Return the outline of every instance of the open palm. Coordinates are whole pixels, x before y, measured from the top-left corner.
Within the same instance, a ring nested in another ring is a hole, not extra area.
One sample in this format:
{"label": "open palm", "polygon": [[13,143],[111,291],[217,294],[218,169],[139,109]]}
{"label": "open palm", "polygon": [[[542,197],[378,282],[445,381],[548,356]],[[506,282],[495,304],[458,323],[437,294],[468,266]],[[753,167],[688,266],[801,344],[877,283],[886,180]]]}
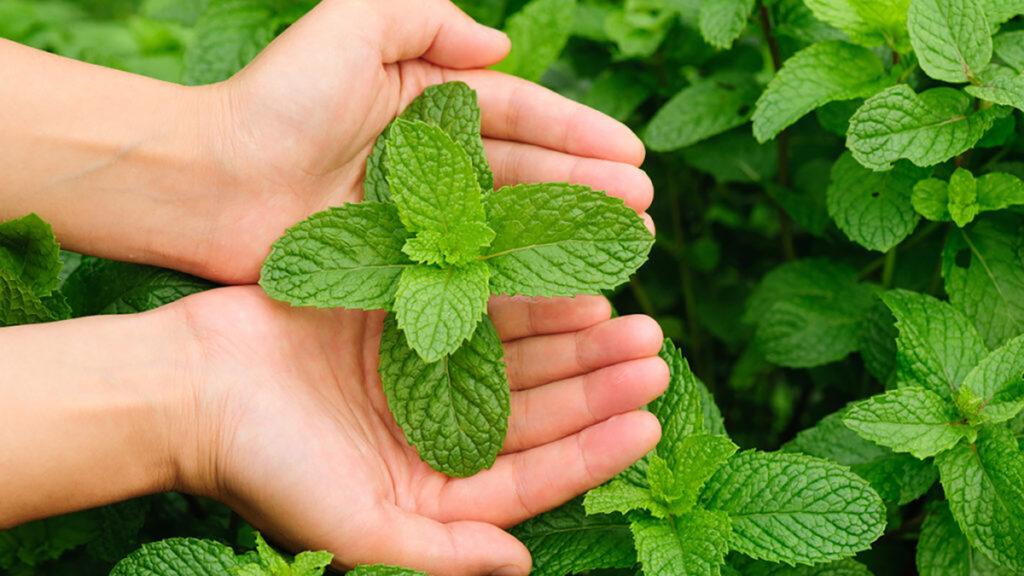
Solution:
{"label": "open palm", "polygon": [[431,470],[408,444],[389,413],[376,370],[383,313],[298,309],[270,300],[256,287],[234,287],[199,294],[175,304],[191,322],[203,366],[196,396],[200,439],[194,445],[213,447],[187,456],[182,488],[224,500],[255,525],[296,548],[331,550],[341,565],[384,562],[419,568],[433,574],[489,574],[505,566],[510,574],[527,574],[530,558],[524,547],[502,529],[555,506],[608,479],[650,450],[659,438],[659,425],[652,415],[636,410],[660,394],[667,384],[667,366],[656,356],[662,335],[655,322],[643,316],[609,319],[609,304],[599,297],[548,300],[494,299],[490,313],[503,340],[512,393],[509,436],[494,467],[466,479],[453,479]]}

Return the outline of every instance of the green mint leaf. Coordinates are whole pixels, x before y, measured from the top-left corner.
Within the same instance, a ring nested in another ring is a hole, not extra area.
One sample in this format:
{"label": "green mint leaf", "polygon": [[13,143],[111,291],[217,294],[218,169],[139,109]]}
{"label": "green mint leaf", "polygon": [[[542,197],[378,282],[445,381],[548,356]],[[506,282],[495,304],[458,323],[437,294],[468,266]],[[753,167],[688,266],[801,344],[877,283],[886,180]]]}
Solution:
{"label": "green mint leaf", "polygon": [[1020,0],[984,0],[979,3],[983,6],[990,26],[996,27],[1005,22],[1018,15],[1024,14],[1024,1]]}
{"label": "green mint leaf", "polygon": [[647,470],[647,477],[653,497],[659,502],[673,515],[680,515],[691,511],[696,503],[700,492],[707,481],[737,450],[737,446],[726,437],[706,434],[699,434],[686,437],[668,447],[674,455],[674,467],[670,468],[666,461],[657,456],[653,457]]}
{"label": "green mint leaf", "polygon": [[926,167],[945,161],[971,148],[1005,111],[996,107],[973,111],[970,97],[961,91],[949,88],[936,88],[917,94],[907,85],[901,84],[887,89],[869,98],[851,118],[847,144],[857,160],[866,167],[878,171],[889,169],[896,160],[904,157],[919,166]]}
{"label": "green mint leaf", "polygon": [[907,452],[918,458],[927,458],[954,447],[969,431],[955,407],[950,401],[923,387],[904,387],[852,404],[843,417],[843,422],[863,438],[898,452]]}
{"label": "green mint leaf", "polygon": [[950,401],[966,375],[989,353],[986,346],[967,318],[952,306],[927,295],[901,290],[893,290],[882,295],[882,299],[895,316],[899,333],[897,340],[897,379],[901,386],[919,386],[929,390]]}
{"label": "green mint leaf", "polygon": [[866,549],[881,535],[885,522],[885,509],[880,498],[866,481],[840,465],[801,454],[746,451],[733,456],[712,478],[704,488],[701,500],[708,509],[726,512],[732,521],[731,549],[755,558],[776,562],[814,564],[844,558]]}
{"label": "green mint leaf", "polygon": [[483,256],[491,270],[491,291],[496,294],[539,296],[568,296],[584,293],[593,294],[616,287],[626,281],[646,259],[654,239],[635,212],[620,200],[582,186],[563,184],[527,184],[503,188],[483,198],[490,225],[496,236]]}
{"label": "green mint leaf", "polygon": [[432,363],[454,352],[471,337],[486,312],[489,295],[489,269],[485,263],[477,262],[465,266],[444,268],[420,265],[407,268],[402,274],[395,298],[394,307],[398,326],[404,334],[409,345],[426,363]]}
{"label": "green mint leaf", "polygon": [[813,566],[790,566],[760,561],[752,561],[743,565],[742,576],[873,576],[873,574],[867,567],[860,563],[849,559],[843,559],[835,562]]}
{"label": "green mint leaf", "polygon": [[783,264],[766,275],[748,301],[745,321],[756,327],[754,341],[766,359],[777,365],[793,367],[810,367],[839,360],[858,349],[861,339],[861,324],[865,313],[874,303],[873,291],[868,285],[857,283],[855,270],[825,260],[813,259]]}
{"label": "green mint leaf", "polygon": [[778,169],[777,142],[773,141],[760,145],[746,129],[737,129],[701,142],[682,150],[683,159],[696,169],[712,175],[718,183],[743,182],[765,182],[774,177]]}
{"label": "green mint leaf", "polygon": [[1014,30],[1000,33],[993,38],[993,49],[996,56],[1018,72],[1024,72],[1024,30]]}
{"label": "green mint leaf", "polygon": [[33,568],[60,557],[66,552],[88,543],[97,537],[95,517],[91,512],[86,511],[29,522],[5,531],[0,531],[0,569],[10,570],[15,574],[19,573],[34,574],[37,570],[23,570]]}
{"label": "green mint leaf", "polygon": [[938,456],[936,460],[944,490],[953,516],[970,543],[996,563],[1017,572],[1024,571],[1024,455],[1012,433],[1003,427],[987,427],[980,429],[976,444],[963,442],[953,449]]}
{"label": "green mint leaf", "polygon": [[1000,567],[972,547],[956,523],[945,501],[932,501],[927,508],[927,515],[922,525],[916,553],[916,565],[920,576],[1012,576],[1014,572]]}
{"label": "green mint leaf", "polygon": [[943,253],[942,273],[945,280],[945,288],[951,303],[973,322],[988,346],[995,347],[1024,331],[1024,278],[1020,273],[1024,243],[1024,220],[1016,214],[1001,212],[982,218],[967,228],[955,230],[948,236]]}
{"label": "green mint leaf", "polygon": [[[493,187],[493,175],[488,164],[480,134],[481,128],[480,112],[475,91],[462,82],[449,82],[428,87],[401,113],[400,118],[410,121],[419,121],[439,127],[468,154],[473,165],[481,190],[490,191]],[[376,142],[367,161],[364,189],[366,201],[390,202],[390,189],[388,185],[385,152],[390,132],[390,124]]]}
{"label": "green mint leaf", "polygon": [[703,510],[695,510],[668,521],[649,518],[638,518],[632,522],[631,527],[639,561],[645,575],[718,576],[729,548],[730,538],[730,518],[723,513]]}
{"label": "green mint leaf", "polygon": [[272,298],[300,306],[341,307],[364,309],[390,309],[403,270],[413,265],[402,249],[409,235],[400,222],[397,210],[393,204],[363,202],[359,204],[349,204],[318,213],[291,228],[275,243],[262,269],[260,284]]}
{"label": "green mint leaf", "polygon": [[507,57],[493,69],[534,81],[539,80],[542,75],[559,57],[571,34],[577,0],[531,0],[525,7],[507,20],[505,30],[512,42],[512,49]]}
{"label": "green mint leaf", "polygon": [[704,79],[686,87],[670,99],[654,116],[643,132],[643,140],[652,151],[666,152],[689,146],[743,124],[749,119],[756,92],[751,89],[750,82],[726,80]]}
{"label": "green mint leaf", "polygon": [[827,191],[822,182],[828,182],[832,163],[826,159],[815,159],[800,165],[795,171],[791,187],[783,186],[775,182],[766,182],[765,191],[768,196],[780,204],[785,211],[799,226],[812,235],[824,238],[830,222],[827,205]]}
{"label": "green mint leaf", "polygon": [[385,321],[381,344],[379,372],[390,409],[409,442],[417,449],[422,459],[436,470],[455,477],[469,476],[492,465],[504,441],[508,425],[509,391],[501,342],[491,322],[486,318],[479,323],[471,339],[452,354],[432,363],[424,362],[416,352],[409,348],[393,317],[389,316]]}
{"label": "green mint leaf", "polygon": [[585,515],[582,498],[577,498],[562,506],[542,514],[513,528],[509,531],[528,548],[533,558],[533,576],[562,576],[606,568],[630,568],[637,562],[628,521],[620,515]]}
{"label": "green mint leaf", "polygon": [[598,110],[624,123],[651,94],[651,88],[641,81],[641,75],[634,73],[631,68],[609,69],[598,75],[589,89],[582,97],[581,103],[585,105]]}
{"label": "green mint leaf", "polygon": [[810,8],[816,18],[845,32],[854,43],[870,47],[886,44],[900,52],[905,52],[909,47],[906,30],[906,20],[910,0],[805,0],[805,4]]}
{"label": "green mint leaf", "polygon": [[978,213],[977,181],[969,171],[959,168],[951,175],[947,191],[948,203],[947,208],[951,218],[959,227],[963,227],[970,223]]}
{"label": "green mint leaf", "polygon": [[[463,264],[475,258],[492,240],[494,234],[486,225],[481,192],[471,161],[467,153],[440,128],[423,122],[398,119],[391,128],[385,153],[391,196],[397,207],[401,221],[410,232],[420,233],[422,237],[412,242],[405,253],[420,257],[421,262],[443,262],[451,264]],[[424,254],[432,249],[436,252],[431,255]]]}
{"label": "green mint leaf", "polygon": [[1002,422],[1014,417],[1024,409],[1024,335],[1011,340],[985,357],[965,378],[961,386],[961,392],[968,389],[979,401],[980,414],[987,423]]}
{"label": "green mint leaf", "polygon": [[94,539],[87,543],[87,551],[90,556],[111,564],[115,563],[137,547],[139,543],[139,533],[143,526],[150,508],[148,499],[133,499],[84,512],[92,517],[95,527],[92,531]]}
{"label": "green mint leaf", "polygon": [[906,162],[899,162],[892,170],[885,172],[875,172],[862,167],[847,151],[834,164],[827,193],[828,211],[838,227],[851,240],[871,250],[886,252],[904,240],[915,228],[920,220],[911,202],[914,185],[928,173]]}
{"label": "green mint leaf", "polygon": [[887,82],[887,74],[880,58],[869,49],[837,41],[830,41],[811,45],[788,59],[778,73],[774,76],[757,102],[753,116],[753,132],[759,142],[767,141],[808,113],[825,104],[834,101],[868,97],[883,89]]}
{"label": "green mint leaf", "polygon": [[0,327],[25,324],[40,323],[71,318],[71,311],[62,295],[58,293],[50,296],[39,297],[15,275],[4,268],[0,268]]}
{"label": "green mint leaf", "polygon": [[975,97],[997,104],[1015,107],[1019,110],[1024,110],[1024,75],[1006,70],[1006,73],[991,77],[986,77],[980,85],[965,87],[965,91]]}
{"label": "green mint leaf", "polygon": [[119,562],[110,573],[110,576],[234,576],[239,564],[232,549],[218,542],[188,538],[172,538],[146,544]]}
{"label": "green mint leaf", "polygon": [[616,478],[605,484],[597,487],[587,492],[584,499],[584,508],[587,515],[619,513],[623,514],[636,510],[645,510],[657,517],[662,518],[666,517],[669,512],[663,504],[655,500],[650,488],[637,485],[624,478]]}
{"label": "green mint leaf", "polygon": [[705,414],[700,390],[704,386],[692,372],[686,359],[670,340],[666,338],[659,354],[669,367],[670,381],[665,393],[651,402],[647,409],[658,418],[662,428],[662,437],[657,450],[673,470],[679,469],[686,464],[676,459],[678,455],[674,450],[690,436],[705,432]]}
{"label": "green mint leaf", "polygon": [[609,10],[601,26],[607,40],[613,41],[617,50],[616,59],[636,59],[649,57],[658,49],[676,16],[674,10],[665,3],[628,0],[621,8]]}
{"label": "green mint leaf", "polygon": [[216,285],[205,280],[171,270],[85,256],[79,265],[68,277],[61,289],[75,317],[109,314],[130,314],[154,309],[190,295],[210,289]]}
{"label": "green mint leaf", "polygon": [[62,266],[59,246],[50,225],[33,213],[22,218],[0,223],[0,267],[9,271],[27,288],[36,296],[43,297],[48,295],[58,288],[58,278]]}
{"label": "green mint leaf", "polygon": [[699,22],[699,29],[705,41],[719,49],[728,49],[744,30],[754,8],[756,0],[706,0],[700,3]]}
{"label": "green mint leaf", "polygon": [[184,56],[184,82],[189,85],[205,85],[227,80],[246,65],[274,39],[280,23],[275,19],[274,6],[266,0],[209,0],[195,25],[193,40],[189,44]]}
{"label": "green mint leaf", "polygon": [[347,572],[345,576],[428,576],[426,573],[414,570],[393,566],[377,564],[375,565],[360,565]]}
{"label": "green mint leaf", "polygon": [[[958,168],[951,178],[949,183],[933,178],[922,180],[915,185],[912,198],[915,209],[922,215],[933,221],[948,221],[953,219],[951,214],[953,199],[957,198],[961,204],[959,208],[961,220],[956,223],[962,228],[979,213],[999,210],[1012,206],[1024,204],[1024,181],[1010,174],[1002,173],[989,173],[976,178],[963,168]],[[956,185],[957,190],[951,190]]]}
{"label": "green mint leaf", "polygon": [[238,560],[240,565],[236,570],[236,576],[321,576],[333,559],[333,555],[327,552],[302,552],[290,561],[283,555],[272,548],[257,531],[256,536],[257,555],[254,562],[244,562],[240,557]]}
{"label": "green mint leaf", "polygon": [[970,82],[989,63],[992,53],[991,31],[982,2],[975,0],[913,0],[909,8],[907,23],[911,41],[923,71],[934,79],[954,83]]}
{"label": "green mint leaf", "polygon": [[912,204],[916,212],[927,219],[938,222],[951,220],[948,208],[948,183],[936,178],[928,178],[915,183],[912,195]]}

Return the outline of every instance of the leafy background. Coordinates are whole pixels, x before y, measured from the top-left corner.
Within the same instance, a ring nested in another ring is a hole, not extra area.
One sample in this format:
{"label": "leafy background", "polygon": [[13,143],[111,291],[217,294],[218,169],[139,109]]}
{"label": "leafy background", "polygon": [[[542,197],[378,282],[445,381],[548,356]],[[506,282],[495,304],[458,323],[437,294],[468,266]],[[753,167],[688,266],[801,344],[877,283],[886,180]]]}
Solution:
{"label": "leafy background", "polygon": [[[987,348],[995,348],[1024,331],[1024,196],[1017,183],[1024,173],[1019,109],[1023,100],[1024,2],[1003,0],[532,0],[460,0],[459,4],[481,22],[508,30],[517,47],[500,69],[529,78],[624,121],[642,135],[650,152],[644,167],[655,181],[658,239],[649,264],[612,300],[619,311],[650,313],[682,350],[719,405],[733,442],[746,449],[801,451],[844,464],[876,486],[888,506],[886,532],[856,560],[813,569],[766,568],[731,562],[739,572],[754,574],[1013,574],[970,545],[953,520],[932,464],[861,439],[837,413],[855,401],[880,394],[900,381],[894,318],[876,294],[894,288],[935,295],[969,322]],[[226,79],[314,3],[279,0],[0,0],[0,36],[83,60],[172,81],[199,84]],[[32,524],[0,534],[0,569],[12,574],[102,574],[141,542],[176,536],[211,538],[245,550],[256,545],[253,531],[219,504],[178,494],[166,494]],[[153,307],[208,285],[173,273],[88,259],[65,254],[68,299],[75,314],[128,312]],[[535,522],[561,523],[578,527],[588,523],[579,508]],[[1013,439],[1018,459],[1024,424],[1020,417],[999,426]],[[1022,562],[1024,547],[1019,535],[1001,551]],[[99,297],[102,286],[131,286]],[[955,455],[942,457],[942,467],[955,467]]]}

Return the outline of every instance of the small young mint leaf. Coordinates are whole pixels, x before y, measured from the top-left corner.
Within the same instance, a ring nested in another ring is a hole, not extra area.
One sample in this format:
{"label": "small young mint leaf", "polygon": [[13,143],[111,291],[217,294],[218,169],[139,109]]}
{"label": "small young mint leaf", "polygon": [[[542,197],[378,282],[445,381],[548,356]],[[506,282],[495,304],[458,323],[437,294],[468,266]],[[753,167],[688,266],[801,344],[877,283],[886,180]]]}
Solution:
{"label": "small young mint leaf", "polygon": [[637,518],[631,524],[638,559],[645,575],[718,576],[730,547],[730,519],[725,513],[703,510],[695,510],[670,520],[662,520],[651,518]]}
{"label": "small young mint leaf", "polygon": [[978,200],[977,181],[970,172],[959,167],[951,176],[947,189],[948,203],[947,207],[951,218],[961,228],[965,226],[972,221],[979,211]]}
{"label": "small young mint leaf", "polygon": [[750,83],[711,79],[704,79],[686,87],[669,100],[653,117],[643,133],[644,141],[651,150],[662,152],[673,151],[696,143],[744,124],[750,116],[750,109],[756,97],[756,93],[750,89]]}
{"label": "small young mint leaf", "polygon": [[728,49],[744,30],[755,6],[755,0],[706,0],[701,2],[698,20],[699,28],[702,36],[706,42],[719,49]]}
{"label": "small young mint leaf", "polygon": [[659,354],[669,367],[670,381],[666,391],[648,405],[648,410],[658,417],[662,427],[662,438],[658,449],[660,454],[673,470],[682,467],[686,463],[677,461],[675,447],[681,444],[686,437],[706,432],[724,435],[724,431],[711,431],[705,423],[705,415],[700,390],[704,386],[693,373],[686,359],[669,338],[665,340]]}
{"label": "small young mint leaf", "polygon": [[1024,204],[1024,181],[1013,175],[1005,173],[988,173],[976,178],[966,169],[958,168],[951,177],[948,183],[932,178],[919,181],[914,188],[912,199],[915,209],[922,215],[932,221],[947,221],[954,220],[951,211],[957,211],[959,215],[958,226],[962,228],[976,217],[979,213],[1001,210],[1008,207]]}
{"label": "small young mint leaf", "polygon": [[[655,500],[651,488],[635,484],[624,478],[616,478],[605,484],[592,489],[586,493],[584,500],[584,507],[587,515],[618,513],[624,514],[636,510],[644,510],[659,518],[666,518],[669,512],[663,504]],[[650,466],[657,457],[651,459]]]}
{"label": "small young mint leaf", "polygon": [[0,223],[0,267],[7,270],[35,295],[39,297],[48,296],[58,288],[58,278],[62,265],[59,245],[50,226],[34,213],[24,217]]}
{"label": "small young mint leaf", "polygon": [[701,502],[708,509],[728,513],[732,524],[731,549],[755,558],[792,564],[815,564],[849,557],[867,548],[882,534],[885,524],[885,508],[880,498],[867,482],[843,466],[801,454],[746,451],[735,455],[709,480],[702,493]]}
{"label": "small young mint leaf", "polygon": [[879,56],[867,48],[838,41],[830,41],[814,44],[798,52],[787,60],[757,101],[753,117],[753,133],[759,142],[767,141],[808,113],[825,104],[834,101],[868,97],[883,89],[888,82],[886,71]]}
{"label": "small young mint leaf", "polygon": [[273,5],[265,0],[208,0],[193,29],[193,38],[184,54],[183,82],[188,85],[205,85],[227,80],[247,64],[274,39],[279,23],[275,18]]}
{"label": "small young mint leaf", "polygon": [[474,258],[494,237],[493,232],[487,227],[480,188],[468,154],[440,128],[423,122],[398,119],[391,128],[385,155],[388,167],[388,179],[392,199],[397,207],[401,221],[410,232],[417,233],[427,232],[428,236],[406,251],[422,256],[425,247],[432,247],[437,253],[429,253],[425,261],[443,260],[448,264],[464,263]]}
{"label": "small young mint leaf", "polygon": [[927,507],[927,515],[922,525],[916,553],[916,566],[920,576],[1013,576],[1014,572],[996,565],[986,556],[971,546],[954,519],[946,501],[931,501]]}
{"label": "small young mint leaf", "polygon": [[375,564],[377,565],[360,565],[347,572],[345,576],[428,576],[425,572],[388,565]]}
{"label": "small young mint leaf", "polygon": [[934,79],[952,83],[961,83],[973,81],[981,70],[985,68],[991,59],[992,49],[991,31],[982,2],[977,0],[913,0],[910,5],[907,21],[910,39],[922,70]]}
{"label": "small young mint leaf", "polygon": [[385,321],[381,340],[379,372],[389,407],[410,444],[416,447],[422,459],[435,469],[450,476],[462,477],[472,475],[492,465],[504,441],[508,425],[509,391],[501,342],[490,320],[486,319],[479,323],[470,340],[450,355],[428,364],[408,345],[393,316],[389,316]]}
{"label": "small young mint leaf", "polygon": [[696,504],[700,491],[706,482],[737,450],[737,446],[726,437],[704,434],[686,436],[681,441],[665,447],[674,453],[675,468],[670,468],[668,462],[656,455],[652,458],[647,470],[647,477],[654,499],[659,502],[673,515],[679,515],[691,511]]}
{"label": "small young mint leaf", "polygon": [[403,270],[410,267],[412,263],[402,249],[410,234],[402,227],[395,205],[365,202],[358,204],[349,204],[318,213],[292,227],[275,243],[262,269],[260,284],[270,297],[299,306],[340,307],[363,309],[390,309]]}
{"label": "small young mint leaf", "polygon": [[418,265],[406,268],[403,272],[395,296],[394,308],[398,326],[404,334],[409,345],[428,364],[454,352],[473,334],[486,311],[489,296],[488,281],[490,272],[486,264],[478,261],[464,266],[443,268],[425,265]]}
{"label": "small young mint leaf", "polygon": [[979,417],[985,422],[992,423],[1003,422],[1014,417],[1024,409],[1024,335],[1011,340],[985,357],[964,379],[960,389],[961,393],[970,391],[970,397],[965,394],[959,403],[970,403],[976,410],[968,413]]}
{"label": "small young mint leaf", "polygon": [[928,178],[918,181],[914,186],[911,201],[916,212],[928,220],[935,222],[951,221],[951,216],[948,209],[948,183],[936,178]]}
{"label": "small young mint leaf", "polygon": [[564,184],[526,184],[503,188],[484,197],[489,227],[495,231],[495,238],[483,257],[491,269],[491,291],[496,294],[539,296],[567,296],[581,294],[596,294],[624,283],[646,259],[654,240],[638,215],[621,200],[583,186]]}
{"label": "small young mint leaf", "polygon": [[968,428],[962,421],[961,416],[952,402],[923,387],[906,387],[887,392],[853,404],[848,409],[843,417],[843,422],[862,437],[898,452],[907,452],[918,458],[928,458],[951,448],[964,438]]}
{"label": "small young mint leaf", "polygon": [[538,81],[542,75],[558,58],[571,36],[577,2],[576,0],[531,0],[518,12],[509,17],[505,26],[505,31],[512,43],[512,49],[506,58],[492,68],[496,70],[521,77],[531,81]]}
{"label": "small young mint leaf", "polygon": [[910,0],[805,0],[805,4],[810,8],[816,18],[846,33],[853,42],[869,48],[885,44],[898,52],[905,52],[909,50],[909,42],[906,29],[907,14]]}
{"label": "small young mint leaf", "polygon": [[257,556],[258,562],[245,562],[239,558],[240,565],[235,571],[236,576],[321,576],[333,559],[333,555],[327,552],[302,552],[289,561],[286,557],[269,546],[260,533],[256,532],[256,538]]}

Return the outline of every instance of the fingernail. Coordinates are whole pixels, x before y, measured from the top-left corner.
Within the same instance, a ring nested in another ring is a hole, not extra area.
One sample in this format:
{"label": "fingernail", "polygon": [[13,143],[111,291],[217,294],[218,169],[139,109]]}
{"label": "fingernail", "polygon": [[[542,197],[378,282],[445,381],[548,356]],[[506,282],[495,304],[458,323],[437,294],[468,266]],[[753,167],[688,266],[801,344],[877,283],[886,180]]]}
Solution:
{"label": "fingernail", "polygon": [[499,568],[492,572],[490,576],[525,576],[525,574],[520,567],[512,565],[508,565]]}

